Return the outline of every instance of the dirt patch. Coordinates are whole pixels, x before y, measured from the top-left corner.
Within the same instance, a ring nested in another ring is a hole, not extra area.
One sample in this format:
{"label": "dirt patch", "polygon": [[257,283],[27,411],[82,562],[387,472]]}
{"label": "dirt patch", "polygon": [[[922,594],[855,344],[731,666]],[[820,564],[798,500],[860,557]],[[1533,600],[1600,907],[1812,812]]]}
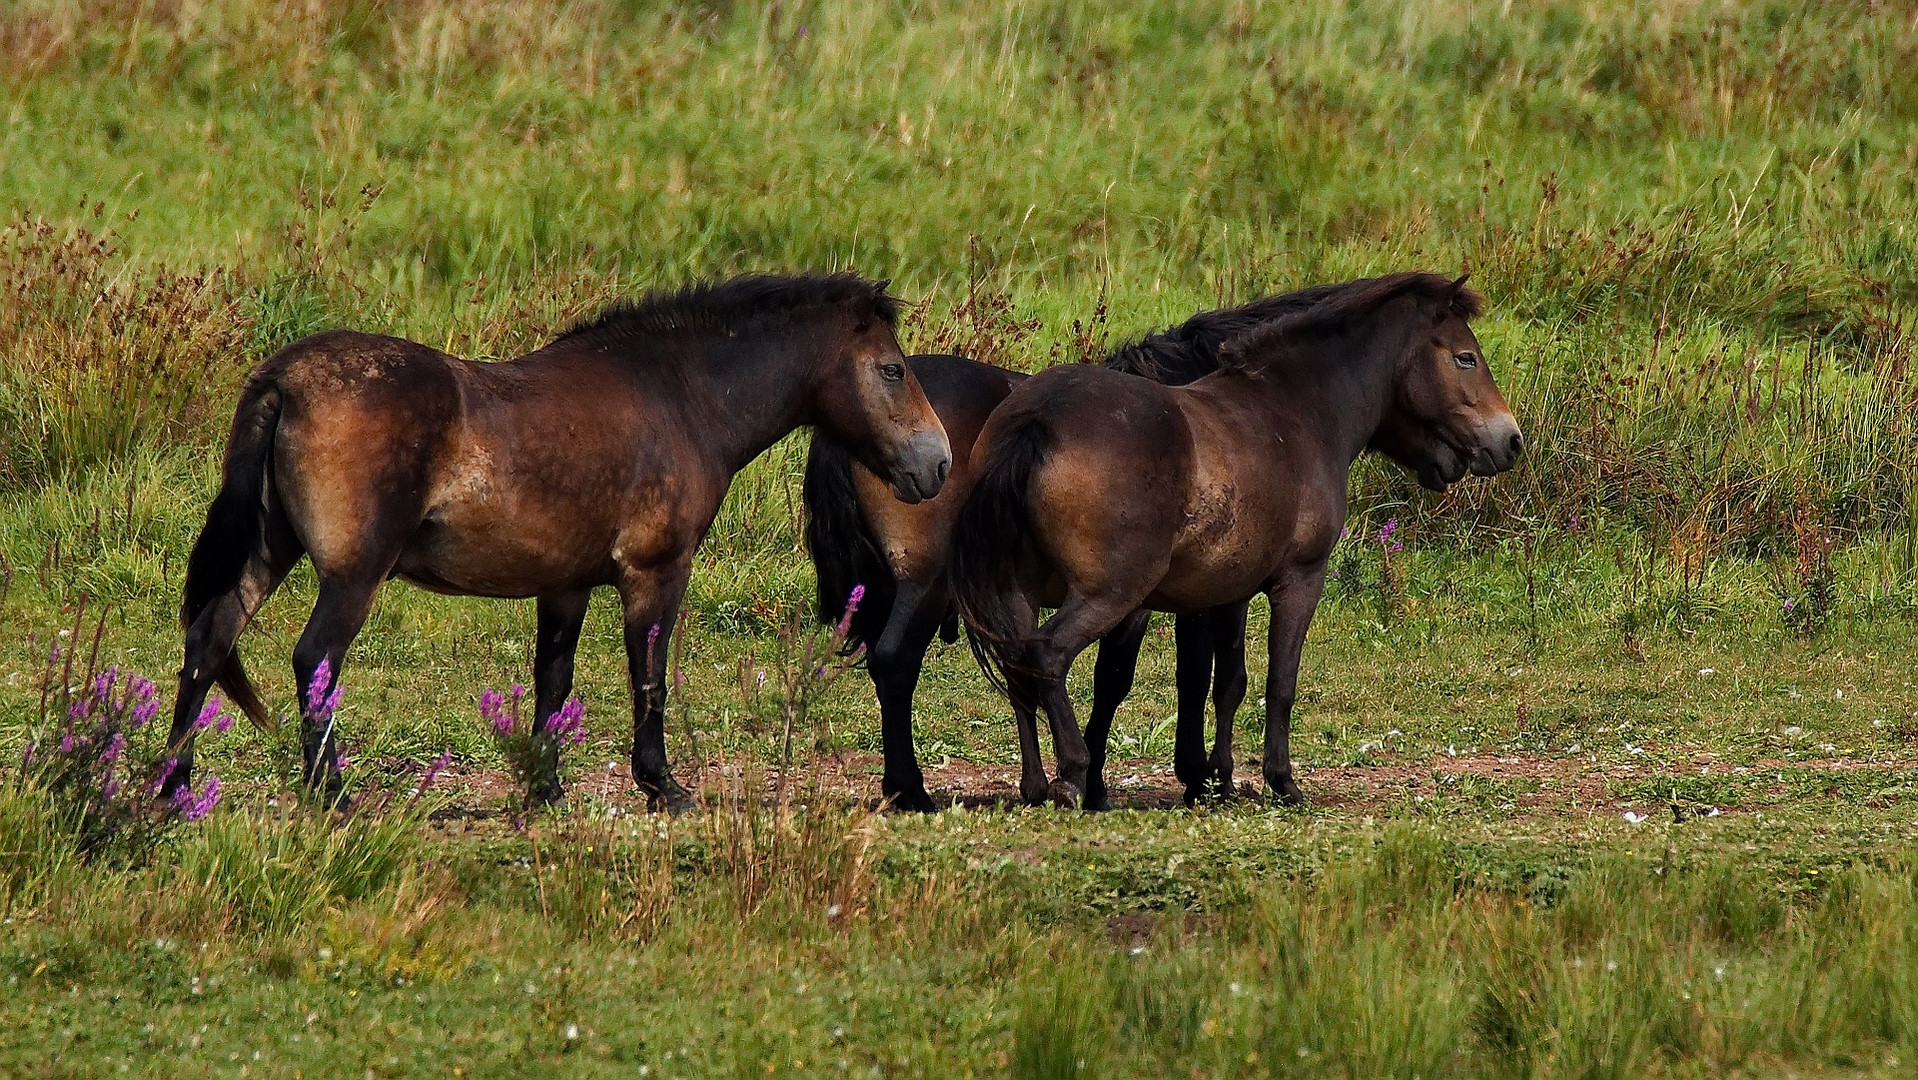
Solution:
{"label": "dirt patch", "polygon": [[[1613,782],[1745,776],[1758,780],[1768,773],[1918,767],[1918,762],[1895,759],[1834,758],[1796,761],[1766,760],[1747,765],[1721,762],[1701,753],[1687,763],[1593,762],[1588,758],[1521,755],[1439,756],[1421,760],[1381,759],[1374,763],[1300,769],[1299,779],[1312,805],[1345,813],[1374,813],[1435,800],[1468,800],[1522,815],[1616,812],[1658,801],[1614,795]],[[1019,807],[1019,766],[950,759],[925,769],[927,787],[939,806],[959,804],[971,809]],[[819,758],[791,774],[788,794],[824,793],[879,806],[881,756],[863,752],[843,752]],[[1161,760],[1140,758],[1109,761],[1106,775],[1114,808],[1141,810],[1183,807],[1183,786]],[[452,815],[493,816],[513,794],[510,776],[501,769],[448,769],[440,781],[454,794]],[[596,764],[577,773],[568,790],[572,797],[635,813],[646,810],[646,799],[634,788],[626,763]],[[697,773],[678,772],[682,782],[706,793],[734,791],[751,782],[767,797],[779,795],[779,771],[754,761],[709,760]],[[1257,761],[1247,761],[1235,777],[1239,797],[1256,799],[1264,792]],[[1754,793],[1783,794],[1786,783],[1753,784]],[[1749,808],[1731,804],[1708,808],[1682,807],[1733,812]]]}

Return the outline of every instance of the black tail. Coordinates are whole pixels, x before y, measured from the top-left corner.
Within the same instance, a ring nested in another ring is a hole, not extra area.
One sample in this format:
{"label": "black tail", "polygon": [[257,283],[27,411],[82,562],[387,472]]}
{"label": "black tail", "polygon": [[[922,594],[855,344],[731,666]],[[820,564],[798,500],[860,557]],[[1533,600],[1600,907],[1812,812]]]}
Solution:
{"label": "black tail", "polygon": [[[223,467],[223,480],[187,562],[181,617],[183,628],[189,627],[211,604],[239,587],[248,561],[265,554],[269,529],[282,544],[292,533],[266,486],[273,440],[281,412],[280,390],[271,377],[257,374],[246,384],[235,414]],[[256,724],[267,725],[269,717],[247,675],[236,647],[222,660],[215,681]]]}
{"label": "black tail", "polygon": [[854,457],[847,446],[815,430],[803,479],[802,500],[806,510],[806,543],[817,572],[817,618],[822,624],[833,625],[842,617],[854,588],[863,585],[865,592],[851,622],[844,648],[848,654],[862,644],[869,649],[877,643],[890,613],[896,591],[895,581],[862,512],[853,482]]}
{"label": "black tail", "polygon": [[1035,411],[1010,419],[985,451],[987,462],[965,503],[955,527],[948,569],[953,595],[967,627],[970,645],[989,681],[1012,698],[1012,688],[1029,670],[1023,643],[1031,631],[1008,599],[1021,585],[1021,569],[1034,559],[1028,492],[1033,473],[1047,453],[1049,438],[1043,417]]}

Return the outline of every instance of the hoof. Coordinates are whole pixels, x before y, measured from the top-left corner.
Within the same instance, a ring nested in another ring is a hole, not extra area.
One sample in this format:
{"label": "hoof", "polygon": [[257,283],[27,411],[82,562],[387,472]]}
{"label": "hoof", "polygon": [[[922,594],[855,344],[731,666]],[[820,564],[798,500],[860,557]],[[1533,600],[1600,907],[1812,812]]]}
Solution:
{"label": "hoof", "polygon": [[670,783],[661,789],[646,790],[649,812],[664,812],[675,816],[688,813],[698,808],[698,804],[687,791],[676,783]]}
{"label": "hoof", "polygon": [[1022,781],[1020,788],[1020,796],[1023,804],[1030,807],[1036,807],[1044,805],[1047,801],[1050,789],[1044,780],[1040,779],[1036,782],[1030,782]]}
{"label": "hoof", "polygon": [[1279,805],[1289,807],[1305,806],[1306,800],[1304,794],[1292,777],[1286,776],[1276,779],[1267,777],[1267,786],[1269,797]]}
{"label": "hoof", "polygon": [[1087,795],[1084,800],[1082,809],[1089,813],[1110,811],[1112,807],[1108,792],[1101,790],[1095,793]]}
{"label": "hoof", "polygon": [[882,789],[887,808],[893,811],[911,813],[934,813],[938,809],[927,791],[921,786],[895,791]]}
{"label": "hoof", "polygon": [[1047,795],[1052,804],[1060,809],[1075,810],[1081,809],[1085,797],[1078,786],[1060,778],[1052,782],[1047,789]]}

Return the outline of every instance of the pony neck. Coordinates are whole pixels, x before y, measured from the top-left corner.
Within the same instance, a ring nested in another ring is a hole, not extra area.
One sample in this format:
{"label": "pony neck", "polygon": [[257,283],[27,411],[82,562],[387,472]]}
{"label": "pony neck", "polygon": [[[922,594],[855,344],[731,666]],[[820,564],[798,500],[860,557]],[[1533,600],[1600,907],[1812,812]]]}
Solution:
{"label": "pony neck", "polygon": [[1376,318],[1326,339],[1263,371],[1263,380],[1273,389],[1278,407],[1314,431],[1341,455],[1348,468],[1367,449],[1383,424],[1395,392],[1394,383],[1405,327],[1396,321]]}
{"label": "pony neck", "polygon": [[735,473],[796,428],[808,421],[815,396],[814,385],[829,335],[812,320],[797,319],[756,333],[738,336],[714,336],[701,344],[682,368],[682,380],[687,392],[682,406],[692,427],[728,471]]}

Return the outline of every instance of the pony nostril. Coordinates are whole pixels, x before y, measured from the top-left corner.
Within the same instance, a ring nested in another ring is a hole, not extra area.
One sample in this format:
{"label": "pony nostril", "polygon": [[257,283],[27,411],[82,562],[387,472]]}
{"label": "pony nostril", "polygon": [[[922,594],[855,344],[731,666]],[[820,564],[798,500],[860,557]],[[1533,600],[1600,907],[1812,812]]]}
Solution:
{"label": "pony nostril", "polygon": [[1523,447],[1523,441],[1520,434],[1515,433],[1510,436],[1509,447],[1512,458],[1516,458],[1521,454]]}
{"label": "pony nostril", "polygon": [[949,458],[940,461],[937,472],[939,481],[942,483],[948,479],[950,471],[951,463]]}

